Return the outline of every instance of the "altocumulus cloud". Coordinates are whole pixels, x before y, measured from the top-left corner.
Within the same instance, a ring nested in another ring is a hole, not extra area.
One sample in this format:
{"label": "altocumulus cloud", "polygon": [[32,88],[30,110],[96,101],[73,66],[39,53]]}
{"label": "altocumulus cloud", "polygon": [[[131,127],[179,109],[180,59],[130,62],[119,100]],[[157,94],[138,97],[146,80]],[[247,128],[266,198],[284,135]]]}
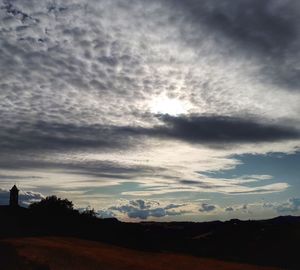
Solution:
{"label": "altocumulus cloud", "polygon": [[[299,134],[296,130],[274,125],[263,125],[261,121],[223,117],[219,115],[220,109],[227,114],[234,114],[233,105],[227,104],[228,96],[221,100],[218,91],[226,96],[226,91],[211,88],[209,81],[196,77],[189,71],[188,76],[192,77],[184,87],[184,94],[176,88],[177,81],[171,78],[178,78],[178,72],[168,69],[166,74],[153,68],[153,62],[163,66],[171,64],[176,67],[179,63],[160,57],[164,53],[163,48],[142,44],[142,40],[156,38],[152,30],[160,25],[165,32],[171,25],[171,19],[176,26],[200,24],[219,31],[210,31],[215,35],[221,32],[235,41],[246,41],[251,48],[262,48],[267,45],[267,51],[283,51],[288,45],[287,40],[295,40],[297,35],[295,10],[293,2],[289,1],[284,5],[287,15],[282,17],[280,11],[283,7],[276,1],[268,1],[268,4],[261,4],[257,1],[238,1],[234,4],[228,0],[221,4],[216,1],[154,1],[150,4],[145,1],[116,1],[112,4],[107,1],[91,1],[85,4],[75,1],[68,4],[61,2],[53,4],[41,3],[33,0],[26,3],[19,1],[5,1],[1,7],[1,15],[4,22],[0,33],[3,41],[2,52],[1,112],[3,123],[1,134],[1,147],[27,148],[31,149],[86,147],[96,146],[105,148],[124,147],[131,143],[131,137],[122,136],[128,133],[173,137],[191,141],[204,142],[208,140],[222,142],[228,138],[229,141],[267,141],[298,138]],[[145,129],[127,124],[132,123],[157,123],[156,116],[145,116],[145,105],[143,100],[156,95],[156,88],[180,99],[195,99],[195,105],[203,104],[204,112],[212,113],[212,117],[169,118],[165,117],[161,119],[166,126]],[[132,20],[140,21],[140,15],[144,15],[148,37],[141,36],[131,28]],[[182,45],[179,41],[189,39],[176,27],[173,31],[175,41]],[[176,13],[174,6],[181,6],[180,12],[186,16],[174,17]],[[247,104],[238,102],[239,106],[238,111],[245,111]],[[124,36],[117,37],[114,27],[119,29]],[[167,45],[170,41],[161,38],[158,31],[158,39]],[[190,59],[186,59],[184,64],[191,65]],[[197,83],[201,85],[200,89],[192,86]],[[219,127],[216,134],[212,132],[216,126]],[[240,130],[233,132],[237,126],[242,126]],[[113,23],[109,16],[117,17]],[[162,23],[157,19],[163,14]],[[277,27],[273,25],[273,20],[278,22]],[[71,20],[73,27],[66,26]],[[163,78],[167,74],[170,82]],[[218,110],[210,111],[216,105]],[[176,21],[183,17],[182,23]],[[207,92],[214,93],[207,97]],[[254,98],[252,105],[258,101]],[[199,32],[206,30],[200,27]],[[241,99],[240,93],[236,98]]]}
{"label": "altocumulus cloud", "polygon": [[[132,139],[133,135],[162,136],[196,142],[215,141],[213,142],[267,141],[298,138],[299,134],[296,130],[274,125],[266,125],[245,119],[229,118],[220,116],[179,118],[165,117],[160,118],[164,124],[160,127],[145,128],[137,126],[120,125],[121,123],[148,122],[157,123],[156,117],[145,115],[142,99],[156,95],[155,89],[173,89],[169,94],[176,97],[181,93],[176,87],[176,81],[171,83],[173,76],[178,77],[176,71],[169,70],[170,83],[163,79],[165,74],[161,71],[162,77],[152,66],[164,52],[163,48],[141,43],[144,38],[150,39],[155,38],[153,29],[160,25],[164,31],[170,29],[172,20],[179,29],[173,29],[175,41],[188,40],[190,45],[194,43],[187,36],[183,36],[179,27],[197,24],[218,30],[210,32],[223,34],[235,41],[248,41],[249,47],[260,48],[267,46],[267,51],[281,51],[288,46],[284,41],[296,39],[296,31],[292,31],[296,26],[296,16],[291,0],[285,5],[287,16],[282,18],[279,12],[277,1],[271,1],[267,4],[261,4],[257,1],[238,1],[234,4],[228,0],[221,4],[216,1],[154,1],[150,4],[145,1],[116,1],[112,4],[107,1],[91,1],[85,4],[75,1],[67,4],[59,1],[54,4],[36,2],[32,0],[25,4],[21,1],[5,1],[1,7],[1,14],[4,22],[1,33],[3,38],[2,55],[3,78],[1,86],[2,102],[0,107],[4,124],[1,133],[1,148],[31,149],[96,147],[103,148],[118,148],[137,144]],[[140,21],[141,14],[149,24],[145,26],[148,36],[141,36],[131,28],[132,20]],[[191,87],[184,90],[187,94],[179,98],[188,99],[192,96],[199,101],[192,86],[198,80],[204,88],[210,87],[208,82],[202,82],[202,78],[193,78],[188,83]],[[206,97],[206,92],[203,88],[202,99],[209,99],[206,110],[214,106],[210,101],[219,94]],[[166,57],[156,64],[176,66]],[[224,106],[224,112],[229,112],[225,101],[216,100],[218,106]],[[113,26],[120,29],[123,36],[117,37]],[[180,11],[184,16],[177,17],[176,6],[180,6]],[[159,41],[168,44],[168,39],[163,39],[158,31]],[[118,18],[113,23],[108,15]],[[272,26],[273,20],[278,22],[277,27]],[[199,27],[199,32],[206,31],[204,27]],[[66,26],[71,20],[73,27]],[[183,17],[183,21],[179,24],[178,19]],[[162,23],[158,18],[163,14]],[[255,17],[248,16],[246,10]],[[189,64],[190,59],[186,59],[185,64]],[[120,119],[119,115],[128,115]],[[213,132],[217,126],[217,133]],[[249,31],[240,31],[245,28]]]}
{"label": "altocumulus cloud", "polygon": [[[265,194],[286,190],[290,184],[273,181],[268,184],[251,185],[246,181],[199,176],[198,172],[225,170],[239,165],[233,156],[247,153],[262,154],[273,152],[291,153],[299,149],[300,110],[299,71],[300,48],[299,43],[299,3],[295,1],[223,0],[185,0],[114,0],[68,1],[6,0],[0,3],[0,122],[0,166],[4,176],[13,170],[19,176],[27,174],[22,183],[52,185],[50,190],[71,189],[91,189],[109,183],[116,185],[125,180],[136,181],[140,194],[148,195],[182,191],[189,192],[217,192],[229,195],[240,194]],[[153,217],[177,214],[180,207],[142,204],[133,200],[114,210],[129,216]],[[151,111],[151,102],[162,95],[187,105],[182,115],[154,115]],[[30,178],[29,171],[36,176],[48,170],[54,173],[38,178]],[[138,194],[131,188],[122,191],[119,195]],[[0,177],[1,181],[9,181],[9,177]]]}
{"label": "altocumulus cloud", "polygon": [[300,10],[299,3],[293,0],[281,1],[238,0],[234,1],[226,0],[221,2],[216,0],[187,0],[189,1],[169,0],[170,4],[176,3],[177,7],[179,11],[191,25],[200,27],[200,31],[194,31],[192,36],[187,32],[183,32],[182,35],[187,44],[191,44],[195,46],[200,43],[203,31],[201,27],[206,28],[208,34],[218,36],[224,39],[228,39],[234,48],[232,52],[228,52],[228,56],[234,54],[238,54],[242,57],[246,55],[256,58],[259,63],[256,76],[260,77],[264,77],[264,80],[270,83],[279,84],[289,90],[298,90],[300,85],[299,75],[299,71],[296,64],[299,60],[299,24]]}

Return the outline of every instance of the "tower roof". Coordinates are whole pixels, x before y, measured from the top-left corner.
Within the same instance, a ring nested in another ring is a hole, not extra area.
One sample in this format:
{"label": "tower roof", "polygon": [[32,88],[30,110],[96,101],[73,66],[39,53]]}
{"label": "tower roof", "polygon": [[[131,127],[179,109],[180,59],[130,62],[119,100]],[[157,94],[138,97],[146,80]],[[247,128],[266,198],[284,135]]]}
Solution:
{"label": "tower roof", "polygon": [[11,189],[10,191],[19,191],[17,187],[16,186],[15,184]]}

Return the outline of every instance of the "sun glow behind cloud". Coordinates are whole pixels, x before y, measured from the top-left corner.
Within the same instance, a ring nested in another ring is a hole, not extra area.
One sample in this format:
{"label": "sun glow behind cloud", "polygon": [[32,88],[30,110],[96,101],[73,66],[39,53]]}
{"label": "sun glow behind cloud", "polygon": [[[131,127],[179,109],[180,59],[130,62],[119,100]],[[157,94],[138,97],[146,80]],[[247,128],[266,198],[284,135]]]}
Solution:
{"label": "sun glow behind cloud", "polygon": [[188,105],[186,104],[182,101],[178,99],[172,98],[170,98],[166,96],[160,96],[153,99],[150,104],[150,109],[152,113],[157,114],[167,114],[172,116],[176,116],[178,115],[187,113],[188,109]]}
{"label": "sun glow behind cloud", "polygon": [[[182,203],[180,199],[196,204],[204,198],[211,198],[211,204],[228,205],[235,210],[234,205],[244,205],[246,199],[253,204],[260,198],[280,201],[299,196],[298,176],[281,176],[277,165],[268,171],[258,170],[257,166],[246,164],[252,169],[245,175],[271,175],[270,179],[245,178],[244,173],[231,172],[225,177],[221,172],[239,169],[241,155],[249,154],[268,158],[269,153],[280,153],[282,167],[286,171],[284,163],[288,156],[299,150],[299,138],[292,140],[300,128],[300,96],[297,88],[300,84],[296,78],[299,55],[298,45],[300,31],[295,31],[298,20],[298,3],[285,1],[287,16],[284,21],[276,0],[263,4],[258,0],[241,1],[237,4],[229,0],[219,1],[161,1],[103,0],[91,1],[73,0],[68,2],[59,0],[52,4],[34,0],[9,0],[1,5],[0,14],[3,23],[0,27],[0,67],[2,76],[0,80],[0,174],[1,188],[9,189],[13,180],[24,190],[33,190],[46,195],[54,194],[67,197],[84,208],[88,203],[96,209],[105,209],[119,199],[154,199],[165,205]],[[205,212],[194,209],[195,221]],[[250,8],[255,16],[246,15]],[[278,18],[278,25],[273,23],[274,18]],[[220,20],[220,14],[229,20]]]}

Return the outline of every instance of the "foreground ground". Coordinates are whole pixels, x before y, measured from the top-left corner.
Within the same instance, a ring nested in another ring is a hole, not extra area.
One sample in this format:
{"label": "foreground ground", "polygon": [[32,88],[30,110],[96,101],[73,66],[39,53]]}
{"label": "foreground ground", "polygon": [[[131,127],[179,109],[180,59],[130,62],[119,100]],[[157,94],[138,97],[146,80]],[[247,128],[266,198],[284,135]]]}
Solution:
{"label": "foreground ground", "polygon": [[208,270],[212,269],[225,270],[235,270],[239,269],[248,270],[274,270],[280,268],[263,267],[234,263],[211,259],[200,258],[172,253],[161,253],[145,252],[104,244],[97,242],[64,237],[40,237],[28,238],[16,238],[0,240],[0,261],[1,269],[12,270],[18,269],[27,270],[31,269],[38,270],[80,269],[125,270],[136,270],[144,270],[193,269],[203,269]]}

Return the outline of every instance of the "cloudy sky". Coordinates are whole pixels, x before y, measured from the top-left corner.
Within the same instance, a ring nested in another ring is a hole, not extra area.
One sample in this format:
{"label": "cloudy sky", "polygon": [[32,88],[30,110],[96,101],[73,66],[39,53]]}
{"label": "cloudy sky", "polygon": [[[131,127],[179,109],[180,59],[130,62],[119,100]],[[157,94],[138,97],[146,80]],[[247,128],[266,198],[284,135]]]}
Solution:
{"label": "cloudy sky", "polygon": [[103,217],[114,216],[123,220],[189,220],[198,221],[235,218],[252,219],[300,213],[300,2],[295,0],[154,0],[150,1],[142,0],[0,0],[0,203],[6,203],[9,189],[15,182],[21,190],[21,200],[24,205],[51,194],[72,200],[78,208],[92,207]]}

